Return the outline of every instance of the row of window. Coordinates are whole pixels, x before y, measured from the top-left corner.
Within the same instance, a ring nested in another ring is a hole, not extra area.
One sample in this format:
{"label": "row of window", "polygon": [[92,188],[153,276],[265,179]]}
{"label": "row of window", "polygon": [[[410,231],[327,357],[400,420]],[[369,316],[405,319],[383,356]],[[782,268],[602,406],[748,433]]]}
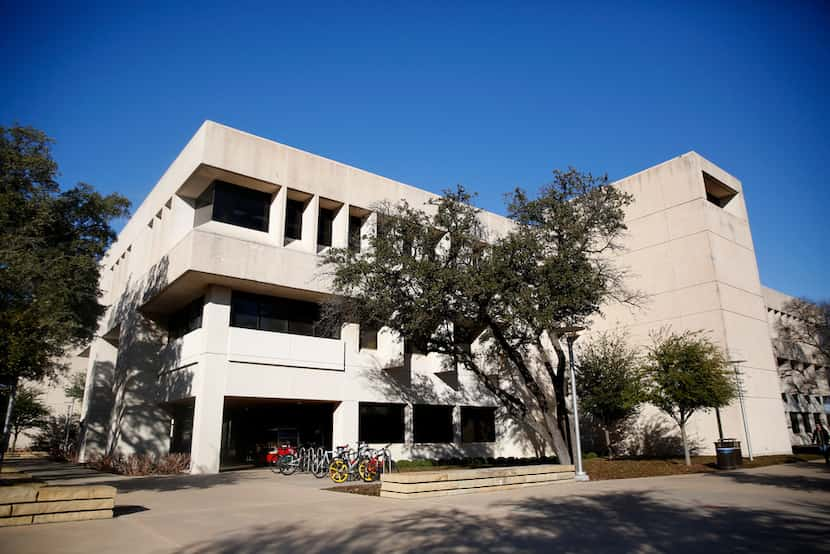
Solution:
{"label": "row of window", "polygon": [[[196,200],[196,209],[211,206],[211,218],[216,221],[264,232],[269,232],[269,214],[272,198],[271,194],[215,180]],[[289,197],[286,201],[285,223],[284,230],[286,240],[303,240],[303,217],[309,202]],[[318,214],[317,241],[318,246],[327,247],[332,246],[334,221],[337,210],[320,206]],[[365,219],[355,215],[349,215],[348,247],[354,251],[360,251],[361,229]]]}
{"label": "row of window", "polygon": [[802,432],[802,422],[803,424],[803,429],[805,433],[810,434],[814,431],[812,426],[813,422],[817,425],[820,423],[824,423],[822,417],[822,413],[807,413],[789,412],[791,427],[793,433],[797,434]]}
{"label": "row of window", "polygon": [[[403,404],[382,403],[359,403],[359,440],[371,443],[403,443],[405,439],[405,420]],[[413,438],[415,443],[454,443],[454,434],[452,414],[454,406],[416,404],[412,406],[413,424]],[[462,406],[460,410],[461,414],[462,443],[495,442],[495,408]]]}
{"label": "row of window", "polygon": [[[341,327],[336,321],[326,321],[322,318],[319,303],[232,291],[230,325],[235,327],[327,338],[340,339]],[[171,340],[181,337],[196,329],[201,328],[204,298],[200,297],[172,314],[168,318],[168,335]],[[368,325],[360,325],[359,348],[377,350],[378,338],[378,329]]]}

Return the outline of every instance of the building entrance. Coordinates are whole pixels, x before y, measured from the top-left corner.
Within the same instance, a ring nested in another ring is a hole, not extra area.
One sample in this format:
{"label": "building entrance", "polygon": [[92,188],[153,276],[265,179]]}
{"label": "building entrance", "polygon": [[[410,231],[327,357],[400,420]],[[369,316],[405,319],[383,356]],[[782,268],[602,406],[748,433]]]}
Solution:
{"label": "building entrance", "polygon": [[265,464],[265,454],[281,443],[290,443],[294,446],[322,446],[330,450],[332,445],[333,415],[336,403],[332,402],[229,397],[224,400],[221,455],[220,460],[222,466],[236,465]]}

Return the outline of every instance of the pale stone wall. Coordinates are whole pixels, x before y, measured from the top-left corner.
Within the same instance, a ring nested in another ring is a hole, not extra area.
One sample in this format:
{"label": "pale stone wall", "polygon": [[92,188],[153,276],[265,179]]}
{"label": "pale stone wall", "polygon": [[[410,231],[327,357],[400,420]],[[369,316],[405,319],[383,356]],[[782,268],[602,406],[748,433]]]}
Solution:
{"label": "pale stone wall", "polygon": [[[634,344],[648,345],[651,334],[665,328],[675,331],[702,330],[726,351],[741,373],[745,391],[746,413],[754,454],[767,454],[789,452],[775,361],[770,341],[762,292],[741,182],[695,153],[691,152],[614,183],[621,189],[633,195],[634,201],[625,214],[628,231],[623,251],[615,260],[630,272],[629,286],[646,294],[646,300],[639,310],[620,305],[608,306],[592,328],[593,333],[610,328],[624,328]],[[703,453],[711,453],[718,435],[714,412],[694,415],[689,424],[691,437]],[[673,434],[676,426],[654,409],[646,408],[639,423],[646,440],[654,442]],[[747,441],[737,400],[721,411],[725,436],[743,440],[745,454]],[[703,171],[737,192],[724,208],[707,201]]]}

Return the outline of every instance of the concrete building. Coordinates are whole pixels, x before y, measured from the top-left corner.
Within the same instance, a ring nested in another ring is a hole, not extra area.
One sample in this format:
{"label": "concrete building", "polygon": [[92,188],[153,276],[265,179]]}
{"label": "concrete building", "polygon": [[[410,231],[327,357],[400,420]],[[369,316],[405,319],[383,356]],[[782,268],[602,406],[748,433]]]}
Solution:
{"label": "concrete building", "polygon": [[[321,328],[316,303],[329,293],[328,276],[318,268],[319,254],[329,247],[366,248],[364,237],[377,223],[371,207],[383,200],[421,206],[434,194],[211,122],[204,123],[132,216],[105,258],[102,285],[107,312],[89,352],[87,387],[82,414],[86,431],[80,454],[189,451],[194,472],[216,472],[221,465],[250,462],[264,445],[285,439],[329,445],[363,441],[392,444],[396,458],[472,455],[505,456],[531,455],[531,444],[518,425],[501,417],[492,401],[463,370],[448,376],[435,356],[405,353],[403,343],[390,333],[345,324],[339,334]],[[788,452],[789,443],[763,298],[741,186],[734,177],[692,152],[616,183],[636,197],[627,215],[630,233],[620,262],[631,269],[632,285],[649,294],[650,302],[636,313],[610,305],[594,328],[625,326],[637,341],[646,341],[649,331],[669,324],[676,329],[705,329],[737,359],[743,378],[750,433],[755,453]],[[700,415],[692,419],[692,433],[705,449],[718,436],[713,415]],[[744,439],[740,411],[735,405],[722,411],[727,434]],[[506,231],[511,222],[486,211],[481,220],[494,233]]]}
{"label": "concrete building", "polygon": [[791,444],[796,447],[813,444],[812,435],[817,423],[828,424],[827,414],[830,409],[830,368],[825,360],[816,349],[801,343],[793,344],[780,337],[780,325],[801,325],[800,319],[789,308],[789,302],[795,298],[778,291],[765,287],[763,291],[767,309],[769,329],[775,353],[781,386],[781,400],[787,423]]}

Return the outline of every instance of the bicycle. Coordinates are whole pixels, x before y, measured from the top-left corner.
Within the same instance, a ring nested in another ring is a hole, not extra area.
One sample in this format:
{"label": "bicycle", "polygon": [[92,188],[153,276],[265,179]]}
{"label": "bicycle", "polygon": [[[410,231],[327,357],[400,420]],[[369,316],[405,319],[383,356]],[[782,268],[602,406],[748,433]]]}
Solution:
{"label": "bicycle", "polygon": [[368,444],[364,443],[359,443],[357,450],[351,449],[346,445],[337,447],[337,453],[329,466],[329,476],[332,481],[339,484],[345,482],[351,478],[359,478],[366,480],[361,473],[361,465],[363,468],[363,473],[367,474],[368,454]]}

